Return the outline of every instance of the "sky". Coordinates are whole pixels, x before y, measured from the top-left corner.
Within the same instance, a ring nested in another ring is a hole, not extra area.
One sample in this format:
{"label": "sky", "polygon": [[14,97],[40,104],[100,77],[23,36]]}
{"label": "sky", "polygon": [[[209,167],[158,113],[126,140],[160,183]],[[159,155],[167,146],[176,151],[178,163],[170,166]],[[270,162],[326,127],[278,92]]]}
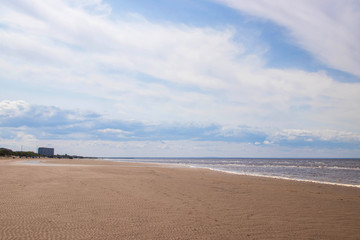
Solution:
{"label": "sky", "polygon": [[139,0],[135,1],[117,0],[1,0],[0,16],[0,146],[16,150],[37,151],[37,147],[55,147],[55,154],[63,154],[105,157],[259,157],[360,157],[360,0],[276,0],[196,0]]}

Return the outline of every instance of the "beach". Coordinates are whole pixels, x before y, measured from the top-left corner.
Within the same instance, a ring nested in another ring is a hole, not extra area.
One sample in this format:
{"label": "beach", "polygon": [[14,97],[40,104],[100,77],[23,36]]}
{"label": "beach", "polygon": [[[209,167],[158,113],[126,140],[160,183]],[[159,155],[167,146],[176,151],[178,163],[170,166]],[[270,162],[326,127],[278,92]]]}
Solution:
{"label": "beach", "polygon": [[250,176],[244,176],[196,168],[183,168],[155,164],[127,163],[94,160],[9,159],[0,159],[0,239],[360,239],[360,188]]}

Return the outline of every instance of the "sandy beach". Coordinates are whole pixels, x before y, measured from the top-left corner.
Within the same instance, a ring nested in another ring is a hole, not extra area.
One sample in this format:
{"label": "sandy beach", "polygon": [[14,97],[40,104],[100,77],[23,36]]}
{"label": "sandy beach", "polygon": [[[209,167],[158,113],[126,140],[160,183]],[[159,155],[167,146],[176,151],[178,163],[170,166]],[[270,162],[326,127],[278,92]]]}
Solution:
{"label": "sandy beach", "polygon": [[34,160],[14,159],[0,159],[0,239],[225,239],[360,239],[360,188],[337,186],[267,178],[236,175],[201,169],[167,167],[158,165],[108,162],[96,160],[41,160],[44,164],[35,164]]}

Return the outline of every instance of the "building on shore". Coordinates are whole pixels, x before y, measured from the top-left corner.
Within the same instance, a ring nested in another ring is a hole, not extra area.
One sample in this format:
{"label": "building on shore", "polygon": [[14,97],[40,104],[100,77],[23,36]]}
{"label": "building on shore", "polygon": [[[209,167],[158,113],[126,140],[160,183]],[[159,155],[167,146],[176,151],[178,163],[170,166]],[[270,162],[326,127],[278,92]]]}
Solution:
{"label": "building on shore", "polygon": [[42,156],[51,157],[55,156],[54,155],[54,148],[39,147],[38,150],[38,154]]}

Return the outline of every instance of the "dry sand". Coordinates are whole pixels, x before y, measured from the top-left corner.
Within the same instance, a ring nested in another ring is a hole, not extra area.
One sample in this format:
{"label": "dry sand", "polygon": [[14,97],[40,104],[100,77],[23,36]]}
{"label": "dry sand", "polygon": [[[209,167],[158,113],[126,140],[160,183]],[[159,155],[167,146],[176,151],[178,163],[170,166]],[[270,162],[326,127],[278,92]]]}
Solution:
{"label": "dry sand", "polygon": [[47,162],[56,162],[61,164],[36,165],[17,160],[4,159],[0,161],[0,239],[189,239],[360,239],[360,188],[346,187],[227,174],[208,170],[185,168],[173,168],[142,164],[116,163],[91,160],[56,160]]}

